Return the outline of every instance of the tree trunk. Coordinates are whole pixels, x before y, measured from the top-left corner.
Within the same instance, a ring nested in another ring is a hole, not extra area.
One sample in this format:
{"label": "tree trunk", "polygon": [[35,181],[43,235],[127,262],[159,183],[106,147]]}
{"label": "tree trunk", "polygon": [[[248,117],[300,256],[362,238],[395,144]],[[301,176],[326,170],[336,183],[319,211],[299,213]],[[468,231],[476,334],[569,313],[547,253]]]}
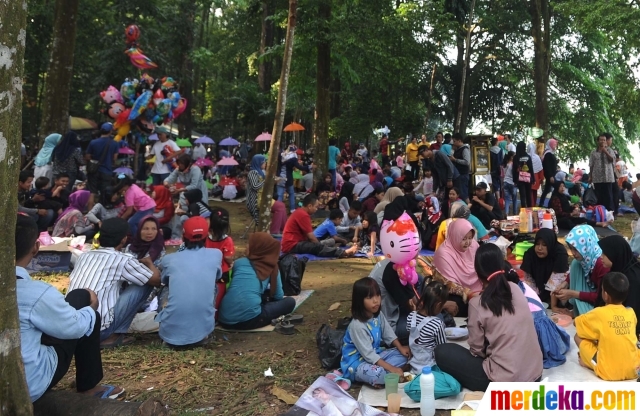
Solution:
{"label": "tree trunk", "polygon": [[424,122],[424,131],[427,131],[427,127],[431,116],[432,104],[433,91],[434,91],[435,78],[437,67],[437,62],[434,62],[430,82],[430,86],[426,104],[426,110]]}
{"label": "tree trunk", "polygon": [[261,231],[268,232],[270,226],[271,216],[270,209],[274,187],[274,180],[278,163],[280,143],[286,109],[286,101],[294,39],[295,28],[296,24],[297,0],[289,0],[289,7],[287,31],[285,41],[283,58],[274,124],[272,132],[272,139],[270,145],[269,156],[265,181],[259,205],[260,224],[258,226]]}
{"label": "tree trunk", "polygon": [[187,107],[183,113],[178,117],[179,129],[179,137],[190,139],[191,137],[193,125],[192,109],[193,105],[193,63],[191,57],[194,41],[194,25],[197,3],[192,0],[183,0],[181,8],[183,17],[182,21],[184,25],[183,30],[183,38],[182,61],[183,63],[181,72],[182,76],[180,82],[180,95],[187,100]]}
{"label": "tree trunk", "polygon": [[320,0],[318,8],[318,18],[317,22],[319,26],[317,42],[316,91],[316,109],[315,114],[316,118],[314,140],[314,160],[319,169],[315,169],[314,176],[315,184],[321,180],[320,174],[328,172],[328,158],[327,160],[330,112],[331,58],[331,52],[330,31],[329,27],[331,18],[331,0]]}
{"label": "tree trunk", "polygon": [[0,241],[0,414],[10,416],[32,415],[32,406],[27,387],[20,347],[20,331],[16,293],[15,258],[15,222],[17,207],[16,200],[18,175],[21,160],[20,149],[22,134],[22,91],[27,12],[24,0],[6,0],[0,3],[0,14],[3,18],[0,33],[0,48],[3,52],[0,62],[0,135],[0,190],[3,196],[0,202],[0,216],[6,219],[5,228]]}
{"label": "tree trunk", "polygon": [[471,45],[471,34],[473,30],[473,19],[475,4],[476,0],[472,0],[468,19],[465,44],[465,58],[463,64],[461,77],[460,96],[457,109],[456,124],[454,130],[456,132],[461,132],[462,119],[464,118],[465,85],[467,80],[467,71],[470,63]]}
{"label": "tree trunk", "polygon": [[[194,101],[191,107],[193,109],[199,108],[201,102],[205,100],[204,94],[199,95],[197,90],[199,86],[202,72],[202,64],[197,64],[193,72],[193,84],[192,82],[193,97]],[[204,46],[205,29],[209,16],[209,12],[211,9],[211,4],[205,3],[202,9],[201,18],[199,24],[197,41],[195,47],[200,48]]]}
{"label": "tree trunk", "polygon": [[58,0],[56,1],[50,60],[47,75],[43,106],[42,120],[40,128],[40,139],[53,132],[64,134],[68,130],[69,122],[69,101],[73,72],[74,54],[76,39],[76,28],[79,0]]}
{"label": "tree trunk", "polygon": [[34,416],[100,416],[104,415],[115,416],[162,416],[169,415],[169,410],[159,401],[153,398],[149,399],[143,403],[137,402],[124,402],[116,400],[106,400],[69,391],[51,391],[42,396],[39,400],[34,403]]}
{"label": "tree trunk", "polygon": [[273,26],[273,22],[270,18],[272,14],[272,0],[262,0],[262,26],[260,47],[259,54],[260,59],[258,73],[259,88],[264,93],[269,93],[271,86],[272,68],[273,66],[270,58],[265,58],[264,55],[268,48],[272,48],[274,39]]}
{"label": "tree trunk", "polygon": [[550,9],[549,0],[531,0],[530,6],[530,10],[532,21],[532,34],[534,45],[534,77],[535,99],[535,126],[544,130],[544,138],[548,133],[548,88],[551,62],[550,39]]}

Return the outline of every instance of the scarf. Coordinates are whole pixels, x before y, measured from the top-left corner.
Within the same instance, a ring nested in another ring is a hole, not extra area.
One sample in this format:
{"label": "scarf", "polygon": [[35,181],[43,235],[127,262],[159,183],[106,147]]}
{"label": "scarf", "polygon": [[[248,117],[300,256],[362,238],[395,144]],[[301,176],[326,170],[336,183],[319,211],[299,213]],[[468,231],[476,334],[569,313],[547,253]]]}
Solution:
{"label": "scarf", "polygon": [[80,144],[76,133],[71,131],[65,134],[65,135],[55,148],[53,153],[54,155],[54,160],[58,163],[63,163],[79,148]]}
{"label": "scarf", "polygon": [[[139,221],[136,235],[133,238],[131,243],[129,246],[129,250],[136,255],[138,259],[143,259],[148,254],[152,261],[155,262],[161,254],[164,248],[164,238],[158,220],[153,216],[146,216]],[[156,237],[151,241],[144,241],[141,236],[143,226],[147,222],[151,222],[155,223],[157,230]]]}
{"label": "scarf", "polygon": [[447,155],[447,156],[451,156],[452,154],[452,146],[449,144],[442,144],[439,151],[441,151]]}
{"label": "scarf", "polygon": [[508,145],[506,141],[504,140],[498,142],[498,147],[503,151],[503,155],[506,156],[508,153],[507,147]]}
{"label": "scarf", "polygon": [[375,189],[383,188],[383,186],[384,176],[382,172],[377,172],[375,176],[371,182],[370,181],[371,186]]}
{"label": "scarf", "polygon": [[271,297],[275,295],[279,270],[278,263],[280,252],[280,242],[274,239],[270,234],[263,232],[256,232],[250,235],[248,243],[248,258],[259,280],[263,281],[270,278],[270,289]]}
{"label": "scarf", "polygon": [[80,190],[73,193],[69,196],[69,205],[61,214],[56,221],[56,224],[66,215],[70,212],[76,210],[82,213],[84,212],[87,206],[91,193],[86,190]]}
{"label": "scarf", "polygon": [[601,256],[603,251],[598,244],[598,237],[593,227],[583,224],[573,228],[565,238],[566,243],[576,249],[581,255],[584,258],[579,262],[584,276],[587,281],[587,285],[591,288],[591,291],[595,290],[595,286],[589,279],[591,273],[597,261]]}
{"label": "scarf", "polygon": [[557,149],[558,141],[555,139],[549,139],[546,144],[545,146],[545,150],[542,157],[544,158],[545,155],[549,153],[554,154],[556,149]]}
{"label": "scarf", "polygon": [[566,248],[557,241],[557,237],[554,231],[549,229],[543,228],[536,233],[535,240],[535,245],[541,241],[545,243],[548,255],[544,258],[539,258],[535,251],[535,246],[528,249],[524,254],[521,269],[525,272],[531,275],[537,286],[539,293],[545,293],[545,286],[552,273],[565,273],[568,269],[568,256]]}
{"label": "scarf", "polygon": [[560,185],[564,185],[564,182],[556,181],[553,185],[554,191],[551,198],[555,197],[559,199],[562,209],[563,213],[567,214],[571,213],[572,209],[570,203],[569,198],[566,194],[559,192]]}
{"label": "scarf", "polygon": [[527,148],[527,152],[531,158],[533,167],[534,173],[537,173],[543,170],[543,167],[541,159],[537,153],[537,147],[535,143],[530,143]]}
{"label": "scarf", "polygon": [[374,209],[374,213],[378,214],[384,211],[386,206],[397,198],[404,195],[403,191],[397,187],[391,187],[386,191],[382,200],[378,203]]}
{"label": "scarf", "polygon": [[358,183],[358,176],[357,172],[353,170],[353,171],[350,172],[350,177],[349,182],[355,185],[356,184]]}
{"label": "scarf", "polygon": [[155,193],[155,199],[156,204],[155,213],[159,212],[163,210],[170,210],[172,213],[174,210],[174,205],[169,191],[166,187],[161,185],[158,185],[153,188],[153,190]]}
{"label": "scarf", "polygon": [[471,223],[465,219],[460,218],[452,222],[448,227],[446,240],[436,251],[434,257],[434,264],[437,270],[447,279],[459,285],[470,289],[475,292],[480,292],[482,289],[482,284],[478,277],[474,267],[474,261],[477,250],[479,246],[474,237],[467,251],[462,251],[462,241],[467,233],[471,231],[475,232]]}
{"label": "scarf", "polygon": [[370,184],[368,175],[364,174],[361,174],[356,177],[358,181],[355,185],[354,189],[354,193],[358,199],[363,199],[370,195],[374,190]]}
{"label": "scarf", "polygon": [[250,167],[250,171],[255,171],[263,178],[265,178],[265,174],[261,167],[262,165],[266,160],[265,156],[260,154],[257,154],[252,157]]}
{"label": "scarf", "polygon": [[349,202],[353,200],[353,190],[355,186],[353,183],[349,182],[345,182],[342,187],[340,191],[339,197],[338,199],[346,198]]}
{"label": "scarf", "polygon": [[37,155],[34,161],[34,165],[37,167],[41,167],[46,165],[50,163],[52,159],[52,155],[55,148],[60,140],[62,136],[56,133],[53,133],[46,137],[44,141],[43,146]]}

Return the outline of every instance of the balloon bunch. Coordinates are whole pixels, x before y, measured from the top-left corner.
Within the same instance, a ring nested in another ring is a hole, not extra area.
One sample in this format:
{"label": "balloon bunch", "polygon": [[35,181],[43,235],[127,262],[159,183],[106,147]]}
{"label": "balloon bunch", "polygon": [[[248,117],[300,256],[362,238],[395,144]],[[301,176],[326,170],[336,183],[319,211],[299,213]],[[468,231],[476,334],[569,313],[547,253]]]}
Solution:
{"label": "balloon bunch", "polygon": [[125,33],[127,48],[125,52],[129,57],[131,62],[136,68],[143,69],[150,69],[157,68],[157,65],[152,60],[142,53],[137,41],[140,35],[140,29],[135,25],[130,25],[125,29]]}
{"label": "balloon bunch", "polygon": [[119,141],[128,134],[132,127],[136,127],[146,134],[153,134],[156,124],[167,123],[176,118],[184,112],[187,106],[187,100],[181,97],[177,89],[177,84],[171,77],[167,77],[155,79],[145,73],[139,79],[126,79],[119,89],[111,85],[99,94],[107,105],[106,115],[115,120],[114,127],[118,132],[114,140]]}

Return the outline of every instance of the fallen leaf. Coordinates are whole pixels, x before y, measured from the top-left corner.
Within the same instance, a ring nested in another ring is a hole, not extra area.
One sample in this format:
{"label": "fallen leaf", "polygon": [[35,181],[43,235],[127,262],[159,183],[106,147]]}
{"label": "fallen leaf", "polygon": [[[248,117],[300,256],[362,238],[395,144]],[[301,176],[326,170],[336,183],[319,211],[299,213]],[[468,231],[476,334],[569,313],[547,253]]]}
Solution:
{"label": "fallen leaf", "polygon": [[292,405],[294,404],[298,401],[298,397],[297,397],[286,391],[276,386],[274,386],[271,391],[271,393],[279,399],[284,402],[288,405]]}
{"label": "fallen leaf", "polygon": [[277,355],[281,357],[283,356],[283,354],[279,352],[276,352],[276,356]]}
{"label": "fallen leaf", "polygon": [[329,308],[328,311],[333,311],[339,308],[341,304],[340,302],[335,302],[337,303],[333,303]]}

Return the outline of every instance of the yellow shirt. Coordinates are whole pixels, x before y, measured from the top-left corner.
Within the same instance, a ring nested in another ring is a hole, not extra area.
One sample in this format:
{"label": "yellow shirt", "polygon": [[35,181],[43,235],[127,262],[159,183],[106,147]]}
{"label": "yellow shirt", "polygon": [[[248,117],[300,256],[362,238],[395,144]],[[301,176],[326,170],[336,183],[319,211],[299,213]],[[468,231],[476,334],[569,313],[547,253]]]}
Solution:
{"label": "yellow shirt", "polygon": [[419,160],[418,153],[419,145],[417,144],[409,143],[406,148],[406,152],[407,162],[412,163],[410,162],[415,162]]}
{"label": "yellow shirt", "polygon": [[[604,380],[613,381],[636,379],[638,366],[640,362],[640,355],[636,345],[637,341],[635,330],[637,320],[634,310],[620,305],[609,304],[605,306],[596,308],[585,314],[578,316],[575,320],[576,332],[579,337],[590,342],[585,347],[592,345],[596,348],[592,349],[597,352],[596,364],[594,370],[597,376]],[[592,357],[581,357],[582,360],[592,360]],[[580,352],[587,350],[581,343]]]}

